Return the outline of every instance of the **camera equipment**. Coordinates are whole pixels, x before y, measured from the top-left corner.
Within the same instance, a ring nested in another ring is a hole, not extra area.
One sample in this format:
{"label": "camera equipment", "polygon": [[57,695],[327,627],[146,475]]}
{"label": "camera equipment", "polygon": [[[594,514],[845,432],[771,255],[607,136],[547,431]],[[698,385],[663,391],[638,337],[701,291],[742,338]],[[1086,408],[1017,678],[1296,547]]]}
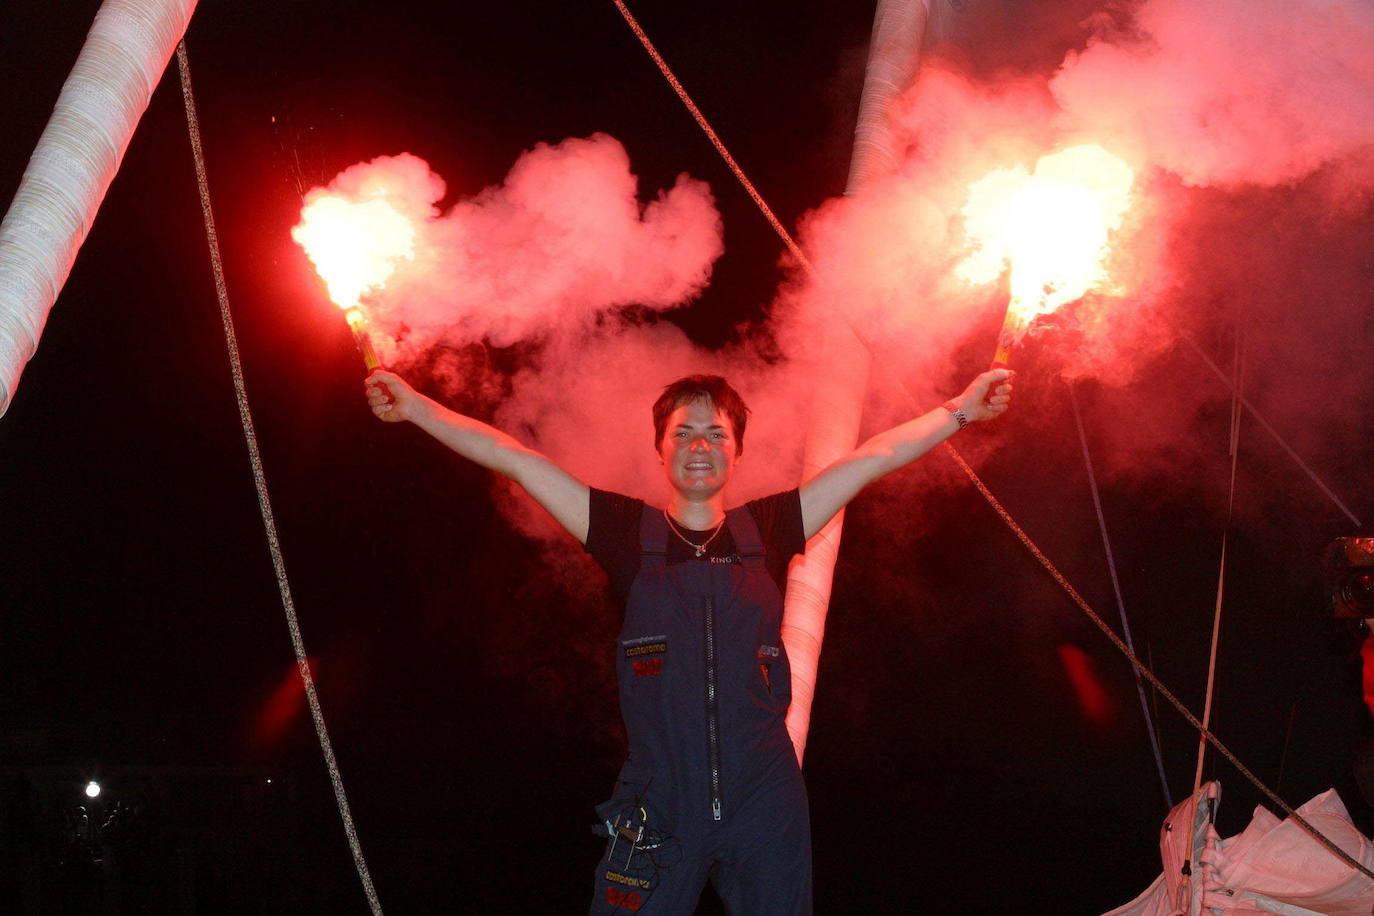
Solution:
{"label": "camera equipment", "polygon": [[1374,618],[1374,532],[1362,528],[1353,535],[1336,539],[1323,551],[1322,568],[1328,598],[1333,616],[1339,618]]}

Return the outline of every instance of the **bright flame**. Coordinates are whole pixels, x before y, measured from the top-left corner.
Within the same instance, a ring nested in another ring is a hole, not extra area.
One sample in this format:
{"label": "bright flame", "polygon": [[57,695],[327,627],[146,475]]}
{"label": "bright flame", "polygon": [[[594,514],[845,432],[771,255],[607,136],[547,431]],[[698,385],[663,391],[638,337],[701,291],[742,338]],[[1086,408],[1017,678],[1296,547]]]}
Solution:
{"label": "bright flame", "polygon": [[1110,234],[1119,229],[1130,203],[1134,173],[1126,163],[1097,145],[1080,145],[1040,158],[1031,174],[1022,167],[994,170],[972,186],[963,213],[966,231],[976,248],[957,268],[958,275],[972,283],[991,283],[1009,264],[1011,294],[1007,321],[1019,336],[1035,317],[1079,298],[1108,279],[1103,262],[1109,250]]}
{"label": "bright flame", "polygon": [[305,251],[328,288],[330,298],[343,309],[358,307],[363,295],[383,287],[401,259],[414,259],[415,226],[386,199],[383,192],[367,200],[355,201],[336,194],[318,191],[308,196],[301,213],[301,222],[292,229],[292,237]]}

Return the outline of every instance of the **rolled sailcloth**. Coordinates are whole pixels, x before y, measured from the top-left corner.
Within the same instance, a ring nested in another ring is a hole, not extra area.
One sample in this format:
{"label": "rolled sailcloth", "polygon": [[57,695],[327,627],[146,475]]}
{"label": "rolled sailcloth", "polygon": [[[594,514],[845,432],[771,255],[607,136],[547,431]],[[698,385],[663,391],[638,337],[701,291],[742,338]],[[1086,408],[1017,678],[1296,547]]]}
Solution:
{"label": "rolled sailcloth", "polygon": [[921,49],[930,15],[929,0],[882,0],[877,7],[856,125],[846,195],[853,196],[871,179],[885,177],[898,170],[904,150],[898,149],[891,127],[890,110],[893,102],[912,85],[919,67]]}
{"label": "rolled sailcloth", "polygon": [[96,16],[80,54],[61,91],[53,113],[36,146],[0,228],[0,415],[6,413],[25,365],[34,354],[49,313],[66,280],[137,125],[196,6],[196,0],[105,0]]}
{"label": "rolled sailcloth", "polygon": [[[910,86],[916,74],[930,10],[928,0],[878,0],[845,195],[854,196],[868,181],[891,174],[899,166],[903,150],[898,149],[889,122],[891,103]],[[792,699],[785,721],[799,760],[803,759],[835,566],[843,530],[843,512],[809,541],[805,555],[794,560],[789,570],[782,633],[791,668]],[[804,458],[804,477],[808,479],[855,448],[868,379],[870,354],[845,320],[823,322],[823,316],[811,315],[816,335],[827,326],[825,347],[818,362]]]}

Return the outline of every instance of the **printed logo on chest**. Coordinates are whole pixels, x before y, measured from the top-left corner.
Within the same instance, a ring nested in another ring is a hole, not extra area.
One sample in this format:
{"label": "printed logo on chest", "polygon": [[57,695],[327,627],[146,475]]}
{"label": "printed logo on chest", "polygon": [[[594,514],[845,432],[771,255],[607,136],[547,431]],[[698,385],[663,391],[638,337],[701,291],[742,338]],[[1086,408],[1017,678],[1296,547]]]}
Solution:
{"label": "printed logo on chest", "polygon": [[668,650],[667,635],[657,635],[621,641],[624,654],[630,661],[635,677],[650,677],[660,675],[663,669],[663,660]]}

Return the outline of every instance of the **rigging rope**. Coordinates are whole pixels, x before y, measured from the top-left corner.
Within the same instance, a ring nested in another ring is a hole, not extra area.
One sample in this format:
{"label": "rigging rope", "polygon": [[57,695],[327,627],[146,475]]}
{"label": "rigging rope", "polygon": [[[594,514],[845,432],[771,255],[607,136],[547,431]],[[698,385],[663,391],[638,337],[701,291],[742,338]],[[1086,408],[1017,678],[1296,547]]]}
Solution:
{"label": "rigging rope", "polygon": [[[1361,527],[1361,521],[1301,457],[1297,453],[1277,430],[1272,426],[1250,401],[1242,396],[1238,396],[1240,403],[1260,425],[1336,507],[1357,527]],[[1182,334],[1182,339],[1187,342],[1199,357],[1223,383],[1230,387],[1232,384],[1225,374],[1190,335]]]}
{"label": "rigging rope", "polygon": [[[1111,582],[1121,621],[1124,640],[1129,649],[1134,653],[1135,649],[1127,616],[1121,587],[1087,439],[1073,382],[1066,382],[1085,463],[1086,470],[1108,566]],[[1158,735],[1146,696],[1143,680],[1137,671],[1135,677],[1137,690],[1160,782],[1166,810],[1172,809],[1173,803],[1169,789]]]}
{"label": "rigging rope", "polygon": [[[1216,665],[1225,589],[1225,577],[1231,526],[1233,522],[1238,465],[1240,422],[1243,415],[1240,402],[1244,379],[1244,328],[1237,331],[1235,346],[1234,367],[1228,449],[1231,461],[1226,521],[1223,530],[1209,658],[1202,723],[1205,728],[1210,727],[1214,695]],[[1194,816],[1192,812],[1201,787],[1206,754],[1206,741],[1200,738],[1197,753],[1193,791],[1190,800],[1190,814],[1187,822],[1192,823]],[[1190,850],[1191,874],[1197,874],[1202,850]],[[1209,806],[1207,816],[1212,817],[1213,809]]]}
{"label": "rigging rope", "polygon": [[[1244,359],[1243,332],[1238,332],[1235,350],[1232,408],[1230,421],[1228,451],[1231,460],[1226,521],[1223,531],[1210,648],[1203,717],[1203,726],[1210,726],[1215,684],[1216,662],[1225,589],[1225,577],[1230,531],[1234,516],[1234,506],[1238,465],[1240,420],[1242,416],[1240,405],[1243,387]],[[1195,795],[1201,786],[1206,747],[1205,742],[1199,741],[1193,791]]]}
{"label": "rigging rope", "polygon": [[664,76],[732,172],[792,254],[809,274],[814,274],[814,269],[798,245],[776,216],[682,85],[633,15],[622,0],[612,0],[616,7]]}
{"label": "rigging rope", "polygon": [[[1360,863],[1314,827],[1247,768],[1154,674],[1117,635],[1030,538],[956,449],[947,440],[942,446],[1013,533],[1076,604],[1128,660],[1138,674],[1146,678],[1194,728],[1254,786],[1289,818],[1335,856],[1374,881],[1374,871]],[[782,240],[809,274],[815,275],[813,268],[787,230],[781,224],[690,97],[622,0],[612,0],[626,22],[655,62],[682,102],[688,109]],[[872,354],[872,346],[852,323],[846,322],[855,336]],[[915,399],[903,383],[898,385],[915,407]]]}
{"label": "rigging rope", "polygon": [[372,913],[380,916],[382,909],[362,852],[303,643],[272,510],[261,457],[249,407],[241,361],[229,304],[227,287],[211,204],[198,118],[191,83],[188,57],[184,40],[177,47],[177,58],[188,128],[214,280],[229,356],[239,414],[245,437],[262,519],[295,657],[350,849]]}

